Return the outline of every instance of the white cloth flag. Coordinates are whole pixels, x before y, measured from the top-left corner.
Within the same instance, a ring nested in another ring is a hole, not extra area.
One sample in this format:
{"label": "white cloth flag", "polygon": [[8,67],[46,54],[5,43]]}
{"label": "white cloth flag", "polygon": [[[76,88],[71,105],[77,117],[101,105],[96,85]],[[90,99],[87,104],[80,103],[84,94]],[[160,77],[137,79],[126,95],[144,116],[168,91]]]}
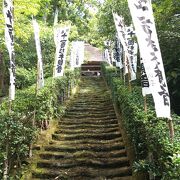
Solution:
{"label": "white cloth flag", "polygon": [[70,68],[73,70],[75,67],[76,57],[77,47],[75,43],[75,41],[73,41],[71,46],[71,50],[70,63]]}
{"label": "white cloth flag", "polygon": [[109,41],[104,41],[105,48],[104,53],[104,60],[108,62],[108,64],[112,66],[111,54],[110,50],[111,42]]}
{"label": "white cloth flag", "polygon": [[4,6],[3,10],[5,19],[5,40],[7,48],[9,53],[10,61],[9,74],[10,72],[10,81],[9,94],[9,98],[10,100],[14,100],[15,98],[15,60],[14,43],[14,26],[13,9],[13,0],[4,0]]}
{"label": "white cloth flag", "polygon": [[114,20],[118,36],[120,40],[123,47],[125,53],[124,66],[124,75],[128,73],[128,66],[130,62],[130,58],[128,50],[128,44],[126,36],[126,26],[125,26],[123,17],[120,16],[114,13],[113,14]]}
{"label": "white cloth flag", "polygon": [[65,64],[66,56],[67,52],[68,40],[70,29],[70,27],[63,27],[59,28],[55,28],[54,35],[54,39],[56,46],[56,51],[54,67],[54,71],[53,76],[54,78],[57,77],[63,76]]}
{"label": "white cloth flag", "polygon": [[80,60],[79,60],[82,65],[84,61],[84,47],[85,49],[84,45],[84,41],[79,41],[78,44],[79,49],[78,52],[79,56],[78,54]]}
{"label": "white cloth flag", "polygon": [[33,21],[34,34],[35,38],[36,48],[38,58],[37,67],[38,71],[37,75],[38,73],[37,78],[37,89],[42,89],[40,88],[44,87],[44,82],[43,67],[42,57],[41,48],[39,34],[39,26],[36,20],[34,18],[33,20],[32,23]]}
{"label": "white cloth flag", "polygon": [[105,49],[104,54],[104,59],[109,63],[107,64],[112,65],[111,62],[110,54],[109,49]]}
{"label": "white cloth flag", "polygon": [[80,67],[81,65],[84,61],[84,41],[73,41],[72,43],[71,56],[70,63],[71,69],[74,69],[76,67]]}
{"label": "white cloth flag", "polygon": [[121,44],[118,38],[116,38],[116,42],[115,46],[116,50],[116,67],[119,67],[121,70],[123,68],[122,59],[122,55],[123,49]]}
{"label": "white cloth flag", "polygon": [[114,13],[113,14],[114,20],[118,36],[123,47],[125,52],[128,53],[127,50],[127,46],[125,31],[125,26],[123,17],[120,16]]}
{"label": "white cloth flag", "polygon": [[114,53],[112,49],[111,52],[111,54],[110,54],[112,62],[112,64],[113,66],[116,61],[114,57]]}
{"label": "white cloth flag", "polygon": [[143,59],[144,63],[145,71],[146,71],[149,82],[150,87],[153,97],[155,104],[155,108],[157,116],[158,117],[171,118],[170,107],[170,101],[168,89],[166,81],[162,59],[158,40],[156,30],[153,14],[152,7],[149,0],[128,0],[128,3],[132,17],[135,28],[141,55]]}
{"label": "white cloth flag", "polygon": [[136,80],[137,66],[137,44],[134,40],[134,36],[135,34],[134,30],[132,26],[128,26],[130,27],[126,27],[126,38],[128,51],[129,63],[129,68],[131,76],[131,81]]}

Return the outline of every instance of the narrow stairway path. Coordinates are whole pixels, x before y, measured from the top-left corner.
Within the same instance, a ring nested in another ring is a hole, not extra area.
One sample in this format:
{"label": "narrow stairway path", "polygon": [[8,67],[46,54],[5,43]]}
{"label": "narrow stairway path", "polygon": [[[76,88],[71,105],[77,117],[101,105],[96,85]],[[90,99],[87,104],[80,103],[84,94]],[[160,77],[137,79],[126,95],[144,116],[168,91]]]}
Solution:
{"label": "narrow stairway path", "polygon": [[52,135],[52,140],[49,145],[44,146],[42,151],[39,152],[39,159],[35,168],[32,174],[32,179],[57,179],[61,180],[65,179],[70,180],[132,180],[132,174],[124,143],[119,128],[118,123],[110,96],[109,92],[107,90],[103,79],[99,77],[83,77],[80,86],[80,90],[73,100],[71,107],[69,107],[64,117],[59,120],[58,128]]}
{"label": "narrow stairway path", "polygon": [[93,46],[89,44],[85,44],[85,53],[88,58],[88,61],[103,61],[103,57],[102,54],[103,54],[101,50],[100,49]]}

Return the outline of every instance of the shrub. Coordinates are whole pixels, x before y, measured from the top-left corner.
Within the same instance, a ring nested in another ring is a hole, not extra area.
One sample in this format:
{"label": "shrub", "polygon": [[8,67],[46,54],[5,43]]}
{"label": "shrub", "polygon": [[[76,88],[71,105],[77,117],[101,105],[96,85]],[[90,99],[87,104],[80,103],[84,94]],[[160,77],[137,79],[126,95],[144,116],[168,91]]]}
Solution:
{"label": "shrub", "polygon": [[9,171],[15,166],[20,166],[23,159],[27,157],[29,149],[29,145],[35,141],[37,132],[39,128],[42,127],[42,122],[51,120],[52,118],[62,116],[64,112],[60,109],[63,105],[63,101],[70,95],[71,88],[78,83],[79,75],[79,70],[71,71],[68,70],[63,77],[52,79],[54,78],[49,78],[45,80],[45,86],[36,93],[36,85],[33,85],[25,89],[21,90],[17,90],[16,95],[16,99],[12,103],[11,108],[11,112],[9,115],[8,108],[9,106],[7,98],[0,106],[0,170],[0,178],[2,178],[3,163],[6,156],[8,157],[9,165]]}
{"label": "shrub", "polygon": [[[178,179],[180,171],[180,156],[179,158],[180,150],[180,144],[178,140],[180,137],[180,117],[173,115],[174,124],[175,128],[175,137],[172,143],[169,137],[169,132],[166,119],[156,118],[154,109],[152,101],[152,97],[148,97],[148,111],[146,114],[144,111],[143,103],[143,98],[141,94],[141,87],[133,87],[133,91],[129,92],[128,88],[124,86],[124,84],[118,75],[117,76],[116,68],[110,67],[105,63],[101,65],[102,67],[103,74],[108,85],[111,91],[114,102],[118,106],[120,111],[122,115],[122,120],[128,135],[130,136],[130,139],[135,151],[134,171],[139,172],[149,172],[153,173],[155,177],[163,179]],[[148,156],[150,153],[152,156],[152,161],[149,160]]]}

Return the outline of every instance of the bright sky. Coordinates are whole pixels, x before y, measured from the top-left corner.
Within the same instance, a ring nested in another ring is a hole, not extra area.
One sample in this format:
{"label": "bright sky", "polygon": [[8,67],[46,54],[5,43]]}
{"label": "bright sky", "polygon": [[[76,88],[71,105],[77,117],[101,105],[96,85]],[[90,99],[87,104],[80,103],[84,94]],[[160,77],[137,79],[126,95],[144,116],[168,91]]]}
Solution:
{"label": "bright sky", "polygon": [[104,0],[97,0],[101,3],[104,3]]}

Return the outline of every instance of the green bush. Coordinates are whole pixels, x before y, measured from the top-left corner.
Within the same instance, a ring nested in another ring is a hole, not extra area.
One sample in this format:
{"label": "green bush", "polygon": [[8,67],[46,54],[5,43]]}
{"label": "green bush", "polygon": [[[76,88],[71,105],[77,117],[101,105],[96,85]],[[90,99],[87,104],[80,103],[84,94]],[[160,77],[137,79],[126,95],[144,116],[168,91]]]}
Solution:
{"label": "green bush", "polygon": [[[179,141],[180,135],[180,117],[173,115],[174,124],[175,130],[175,136],[173,142],[170,141],[169,134],[168,123],[166,119],[156,118],[154,109],[152,101],[152,97],[148,97],[148,112],[145,114],[143,105],[144,103],[143,98],[141,94],[141,87],[133,87],[133,91],[131,93],[125,85],[124,87],[124,83],[117,74],[116,69],[117,68],[111,67],[104,63],[102,67],[103,74],[108,85],[111,90],[113,99],[120,111],[122,115],[122,120],[128,135],[134,148],[136,158],[134,162],[134,171],[139,172],[150,172],[154,174],[157,178],[166,179],[178,179],[180,172],[180,145]],[[152,161],[149,161],[148,155],[152,153]]]}
{"label": "green bush", "polygon": [[[51,120],[53,118],[58,117],[63,115],[64,111],[62,112],[63,102],[70,94],[72,88],[78,83],[79,75],[80,75],[79,70],[71,71],[67,70],[64,76],[59,78],[49,78],[45,80],[45,86],[36,93],[36,85],[34,85],[22,90],[17,90],[16,95],[16,99],[13,101],[11,106],[12,110],[10,115],[8,111],[9,105],[8,100],[4,100],[4,101],[0,106],[0,180],[2,177],[3,163],[6,156],[8,156],[9,166],[9,171],[15,166],[21,166],[22,160],[26,158],[28,154],[29,146],[36,139],[36,135],[40,126],[42,129],[42,122]],[[6,150],[7,146],[8,142],[8,155]]]}
{"label": "green bush", "polygon": [[28,70],[22,67],[16,67],[16,87],[17,89],[28,88],[26,87],[30,86],[36,82],[36,73],[35,69]]}

